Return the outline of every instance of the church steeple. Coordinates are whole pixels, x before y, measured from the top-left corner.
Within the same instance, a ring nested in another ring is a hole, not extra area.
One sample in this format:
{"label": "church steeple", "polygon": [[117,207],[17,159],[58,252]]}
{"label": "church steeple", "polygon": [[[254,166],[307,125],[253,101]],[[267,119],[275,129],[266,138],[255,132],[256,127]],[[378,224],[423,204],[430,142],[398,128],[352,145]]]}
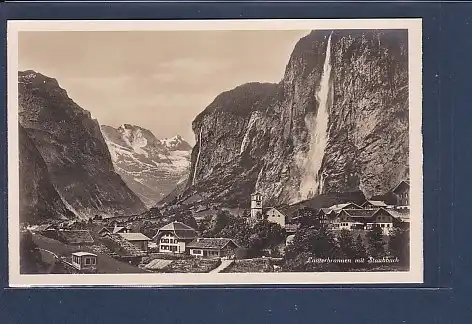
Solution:
{"label": "church steeple", "polygon": [[251,194],[251,217],[253,220],[257,220],[261,218],[262,218],[262,213],[263,209],[262,204],[262,196],[263,195],[258,192],[254,192],[256,193]]}

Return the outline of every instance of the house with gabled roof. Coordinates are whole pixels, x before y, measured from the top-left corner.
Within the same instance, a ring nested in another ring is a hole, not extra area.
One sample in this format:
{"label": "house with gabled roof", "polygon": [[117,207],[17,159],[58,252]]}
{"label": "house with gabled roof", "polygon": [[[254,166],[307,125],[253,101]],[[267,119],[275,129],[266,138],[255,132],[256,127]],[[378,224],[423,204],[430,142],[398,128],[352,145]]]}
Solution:
{"label": "house with gabled roof", "polygon": [[395,195],[397,199],[397,205],[401,206],[408,207],[410,202],[409,200],[409,196],[410,184],[409,180],[402,180],[392,191]]}
{"label": "house with gabled roof", "polygon": [[182,254],[187,252],[187,245],[194,240],[198,236],[196,230],[191,227],[180,222],[173,222],[161,227],[153,238],[153,240],[159,245],[159,252],[166,253],[171,253]]}
{"label": "house with gabled roof", "polygon": [[359,229],[370,230],[375,226],[381,228],[385,235],[388,235],[390,231],[393,227],[394,217],[386,209],[382,208],[376,209],[344,209],[339,213],[337,221],[333,224],[333,228],[341,230],[342,229],[350,230],[355,229]]}
{"label": "house with gabled roof", "polygon": [[148,250],[148,243],[151,239],[149,238],[145,235],[141,233],[137,232],[123,232],[119,233],[116,233],[120,236],[125,240],[139,248],[142,251],[147,252]]}
{"label": "house with gabled roof", "polygon": [[279,224],[282,228],[285,228],[286,222],[286,216],[276,208],[274,207],[269,207],[266,209],[264,209],[264,214],[266,219],[270,222]]}
{"label": "house with gabled roof", "polygon": [[316,216],[320,221],[321,224],[328,225],[332,223],[336,219],[337,213],[336,211],[331,209],[332,208],[320,208],[317,213]]}
{"label": "house with gabled roof", "polygon": [[191,255],[205,257],[233,257],[237,248],[239,247],[232,239],[226,238],[197,238],[187,245]]}

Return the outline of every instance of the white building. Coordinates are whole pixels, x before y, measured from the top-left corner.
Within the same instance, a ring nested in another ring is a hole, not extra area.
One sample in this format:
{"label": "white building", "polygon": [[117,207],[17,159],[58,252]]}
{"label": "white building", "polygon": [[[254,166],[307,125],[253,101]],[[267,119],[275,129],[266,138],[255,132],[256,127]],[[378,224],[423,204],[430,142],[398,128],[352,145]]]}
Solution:
{"label": "white building", "polygon": [[95,271],[97,268],[97,255],[92,253],[86,252],[74,252],[73,254],[72,252],[72,257],[71,261],[73,267],[80,271]]}
{"label": "white building", "polygon": [[187,249],[187,245],[194,240],[197,236],[197,232],[192,228],[180,222],[173,222],[161,227],[153,238],[159,246],[159,252],[166,253],[170,253],[181,254],[186,253]]}
{"label": "white building", "polygon": [[278,210],[274,207],[270,207],[264,213],[267,220],[268,221],[270,222],[279,224],[282,228],[285,228],[286,220],[286,218],[284,214],[283,214]]}

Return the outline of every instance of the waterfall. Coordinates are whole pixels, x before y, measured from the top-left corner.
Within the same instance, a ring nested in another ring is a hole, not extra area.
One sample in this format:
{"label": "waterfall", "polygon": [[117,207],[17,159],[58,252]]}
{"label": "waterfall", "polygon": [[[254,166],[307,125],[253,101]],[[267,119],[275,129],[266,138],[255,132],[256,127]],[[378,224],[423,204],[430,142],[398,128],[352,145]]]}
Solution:
{"label": "waterfall", "polygon": [[202,133],[203,127],[202,125],[199,132],[198,145],[198,151],[196,160],[194,168],[194,171],[192,179],[192,185],[194,185],[197,171],[198,164],[200,159],[201,150],[202,142]]}
{"label": "waterfall", "polygon": [[306,158],[300,186],[300,199],[308,199],[321,192],[323,188],[323,177],[319,175],[321,168],[324,155],[327,144],[327,137],[329,114],[329,106],[328,102],[329,98],[331,66],[330,58],[331,54],[331,34],[328,39],[324,64],[319,89],[316,94],[317,100],[319,105],[316,115],[310,118],[306,119],[307,128],[310,130],[311,136],[308,153]]}

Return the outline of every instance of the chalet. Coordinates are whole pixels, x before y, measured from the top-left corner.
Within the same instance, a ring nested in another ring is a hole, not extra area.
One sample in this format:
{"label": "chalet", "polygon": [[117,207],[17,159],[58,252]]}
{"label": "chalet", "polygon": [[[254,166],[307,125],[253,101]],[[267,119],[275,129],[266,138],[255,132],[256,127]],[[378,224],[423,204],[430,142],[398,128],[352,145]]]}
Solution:
{"label": "chalet", "polygon": [[334,224],[333,228],[341,230],[342,229],[352,230],[353,229],[360,229],[369,230],[375,226],[380,227],[383,231],[385,235],[388,235],[390,231],[393,227],[394,218],[388,211],[383,208],[377,209],[346,209],[341,211],[336,222]]}
{"label": "chalet", "polygon": [[108,234],[104,236],[101,241],[108,249],[114,252],[119,259],[123,259],[132,262],[139,262],[143,256],[146,256],[148,248],[146,244],[142,241],[148,242],[144,238],[140,237],[127,237],[123,236],[131,233],[119,233],[117,234]]}
{"label": "chalet", "polygon": [[367,209],[383,208],[387,208],[388,206],[385,202],[376,200],[368,200],[362,204],[361,207]]}
{"label": "chalet", "polygon": [[129,242],[137,247],[142,251],[147,252],[148,250],[148,243],[151,239],[149,238],[145,235],[141,233],[135,233],[128,232],[124,233],[118,233],[118,235],[122,237],[125,240]]}
{"label": "chalet", "polygon": [[285,228],[286,220],[286,216],[274,207],[271,207],[266,210],[265,210],[264,214],[268,222],[269,221],[270,222],[279,224],[282,228]]}
{"label": "chalet", "polygon": [[316,215],[317,219],[319,219],[321,224],[328,225],[332,224],[335,220],[337,215],[336,211],[333,210],[329,208],[321,208]]}
{"label": "chalet", "polygon": [[95,272],[97,269],[97,255],[92,253],[86,252],[75,252],[73,253],[72,254],[72,261],[71,263],[73,267],[82,272]]}
{"label": "chalet", "polygon": [[195,256],[210,257],[233,257],[237,248],[239,247],[232,239],[226,238],[197,238],[187,245],[187,247],[190,251],[190,254]]}
{"label": "chalet", "polygon": [[409,196],[409,194],[410,184],[408,180],[403,180],[393,189],[393,193],[395,194],[397,201],[397,205],[404,207],[408,207],[410,203]]}
{"label": "chalet", "polygon": [[154,241],[159,244],[159,252],[166,253],[172,253],[181,254],[186,253],[187,249],[187,245],[194,240],[197,236],[196,230],[180,222],[173,222],[161,227],[153,238]]}

